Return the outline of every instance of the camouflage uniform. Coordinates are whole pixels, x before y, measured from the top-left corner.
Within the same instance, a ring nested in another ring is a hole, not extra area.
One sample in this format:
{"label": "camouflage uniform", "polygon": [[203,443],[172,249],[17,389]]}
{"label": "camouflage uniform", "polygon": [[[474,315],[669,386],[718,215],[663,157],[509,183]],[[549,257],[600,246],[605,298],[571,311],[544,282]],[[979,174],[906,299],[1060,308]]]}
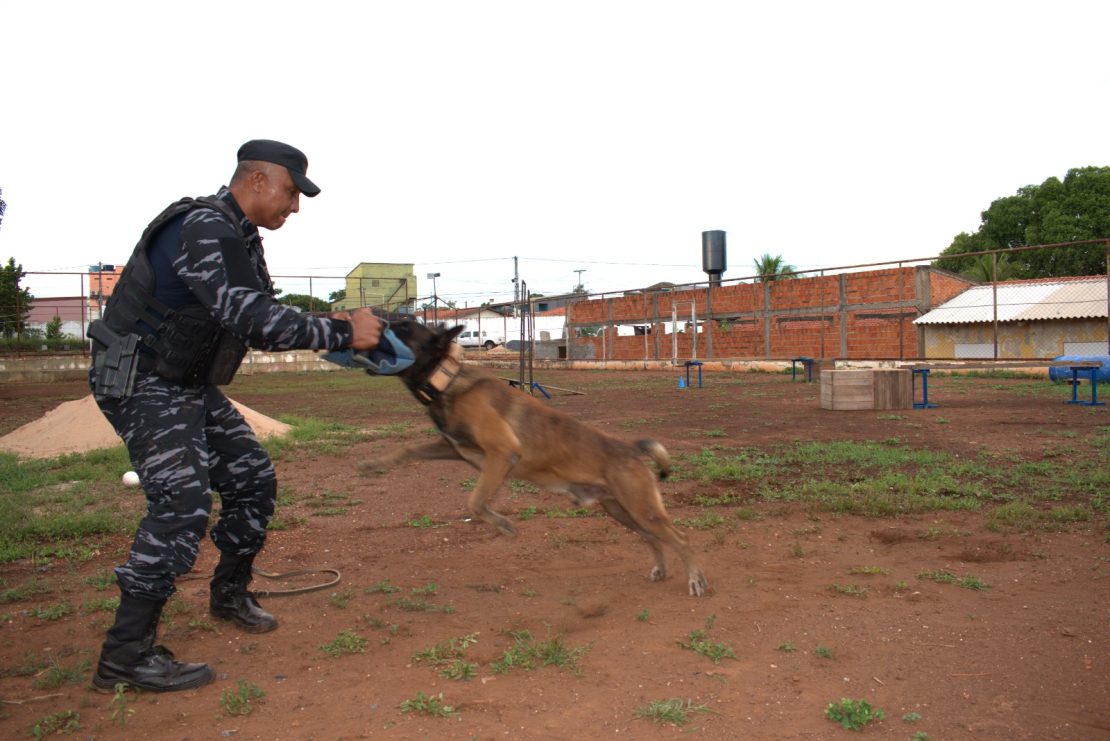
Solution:
{"label": "camouflage uniform", "polygon": [[[132,396],[122,400],[96,395],[97,404],[124,441],[147,496],[148,510],[137,531],[127,562],[116,569],[121,591],[144,600],[165,601],[174,591],[174,578],[191,570],[211,512],[211,490],[220,492],[220,516],[210,535],[222,553],[251,557],[263,547],[276,496],[276,476],[271,462],[248,424],[216,385],[172,383],[155,373],[150,362],[140,364]],[[215,196],[228,203],[240,217],[243,239],[224,215],[208,208],[197,208],[185,215],[173,270],[198,303],[207,308],[223,327],[251,347],[270,350],[303,349],[341,350],[351,343],[351,326],[346,322],[306,316],[275,301],[257,229],[248,221],[226,187]],[[96,381],[96,366],[90,370],[90,385]]]}

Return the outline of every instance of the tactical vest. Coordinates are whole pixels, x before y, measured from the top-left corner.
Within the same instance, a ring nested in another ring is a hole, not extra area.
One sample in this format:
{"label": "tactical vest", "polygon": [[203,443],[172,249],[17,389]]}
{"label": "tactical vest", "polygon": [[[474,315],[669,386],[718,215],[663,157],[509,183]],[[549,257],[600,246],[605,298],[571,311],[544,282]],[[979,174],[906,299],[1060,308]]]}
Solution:
{"label": "tactical vest", "polygon": [[[148,248],[160,229],[172,219],[196,208],[210,208],[224,215],[240,237],[246,239],[238,217],[227,203],[214,197],[182,198],[164,210],[145,229],[107,304],[103,320],[115,333],[136,335],[140,344],[150,352],[144,353],[138,367],[151,370],[167,380],[188,384],[229,384],[247,351],[245,343],[220,325],[207,308],[199,305],[170,309],[154,297],[155,275],[148,257]],[[264,283],[270,291],[269,279],[266,275]]]}

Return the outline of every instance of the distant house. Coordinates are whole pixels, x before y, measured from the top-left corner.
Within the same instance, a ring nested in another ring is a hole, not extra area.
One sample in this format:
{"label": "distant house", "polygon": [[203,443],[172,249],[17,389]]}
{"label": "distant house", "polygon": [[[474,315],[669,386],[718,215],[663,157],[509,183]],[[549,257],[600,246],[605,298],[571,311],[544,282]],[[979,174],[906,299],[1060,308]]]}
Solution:
{"label": "distant house", "polygon": [[[427,323],[437,322],[449,326],[462,325],[470,331],[485,332],[495,345],[521,339],[522,327],[528,328],[529,324],[522,321],[521,317],[514,317],[483,307],[466,309],[452,309],[440,308],[436,310],[429,309],[418,311],[418,316]],[[559,340],[565,338],[566,311],[563,307],[544,311],[537,311],[532,315],[530,325],[535,341]]]}
{"label": "distant house", "polygon": [[929,358],[995,358],[994,327],[997,322],[998,336],[997,358],[1049,358],[1064,355],[1109,355],[1107,334],[1108,286],[1106,275],[1013,281],[973,286],[913,321],[924,333],[924,355]]}
{"label": "distant house", "polygon": [[80,339],[84,338],[85,328],[90,320],[96,318],[95,307],[90,307],[87,297],[36,297],[33,301],[26,323],[29,328],[44,332],[47,326],[58,316],[61,320],[61,335]]}
{"label": "distant house", "polygon": [[360,307],[373,307],[393,311],[413,309],[418,298],[416,277],[413,264],[386,263],[361,263],[346,275],[344,288],[345,297],[332,303],[331,308],[335,310],[347,310]]}

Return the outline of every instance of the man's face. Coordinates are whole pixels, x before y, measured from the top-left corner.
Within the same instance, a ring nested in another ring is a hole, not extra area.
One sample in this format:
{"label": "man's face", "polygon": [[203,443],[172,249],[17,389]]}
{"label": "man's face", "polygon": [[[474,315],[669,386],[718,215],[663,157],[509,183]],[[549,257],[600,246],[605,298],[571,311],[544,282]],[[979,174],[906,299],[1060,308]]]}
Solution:
{"label": "man's face", "polygon": [[252,220],[256,226],[276,231],[283,225],[290,214],[298,212],[300,192],[285,167],[268,163],[258,172],[263,177],[256,181],[257,207]]}

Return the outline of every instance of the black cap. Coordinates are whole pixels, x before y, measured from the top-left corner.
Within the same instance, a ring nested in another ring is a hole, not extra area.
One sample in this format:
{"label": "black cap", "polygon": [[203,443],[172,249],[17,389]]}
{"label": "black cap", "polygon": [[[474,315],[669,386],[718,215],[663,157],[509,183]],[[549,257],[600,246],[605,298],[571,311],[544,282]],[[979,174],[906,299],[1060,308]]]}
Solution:
{"label": "black cap", "polygon": [[314,197],[320,193],[320,188],[313,183],[306,175],[307,167],[307,159],[303,152],[287,144],[272,140],[257,139],[246,142],[240,147],[237,157],[237,161],[262,161],[284,166],[288,171],[294,183],[303,194],[309,197]]}

